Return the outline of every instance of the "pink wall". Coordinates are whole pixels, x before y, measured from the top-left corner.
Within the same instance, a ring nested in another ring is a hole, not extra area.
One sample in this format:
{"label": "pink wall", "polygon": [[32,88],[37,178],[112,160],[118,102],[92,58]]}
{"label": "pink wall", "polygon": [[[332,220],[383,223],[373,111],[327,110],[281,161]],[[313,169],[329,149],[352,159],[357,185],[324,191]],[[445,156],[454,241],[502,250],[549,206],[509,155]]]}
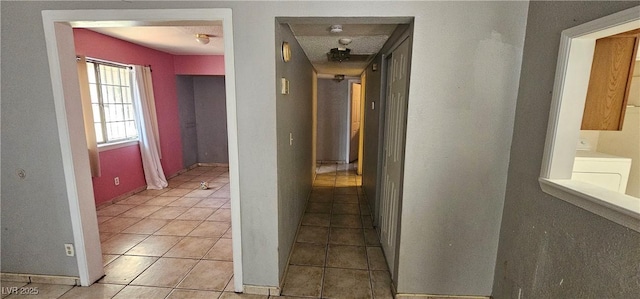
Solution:
{"label": "pink wall", "polygon": [[[76,53],[80,55],[128,64],[151,65],[155,99],[161,144],[163,170],[167,176],[174,174],[183,168],[181,137],[178,110],[174,64],[174,55],[165,53],[106,36],[86,29],[74,29],[74,34]],[[145,185],[144,174],[143,176],[139,147],[135,146],[111,150],[100,153],[102,172],[102,177],[93,179],[94,189],[97,204],[134,190]],[[114,185],[114,176],[119,176],[122,182],[118,187]]]}
{"label": "pink wall", "polygon": [[225,75],[224,62],[224,56],[222,55],[203,56],[189,55],[182,56],[174,56],[174,60],[175,74],[180,75]]}

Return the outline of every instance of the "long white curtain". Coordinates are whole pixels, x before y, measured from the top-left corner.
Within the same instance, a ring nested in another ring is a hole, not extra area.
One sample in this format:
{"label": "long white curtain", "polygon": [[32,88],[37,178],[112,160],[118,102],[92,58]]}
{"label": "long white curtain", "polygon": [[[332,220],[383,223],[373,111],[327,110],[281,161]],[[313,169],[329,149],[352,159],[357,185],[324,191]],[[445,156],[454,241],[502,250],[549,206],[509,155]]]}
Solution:
{"label": "long white curtain", "polygon": [[92,177],[100,177],[101,173],[98,148],[97,149],[96,135],[94,125],[93,113],[88,78],[88,74],[86,60],[85,56],[80,56],[77,62],[77,68],[80,88],[84,122],[87,146],[89,154],[89,158]]}
{"label": "long white curtain", "polygon": [[147,185],[147,189],[161,189],[168,186],[167,181],[162,168],[158,133],[153,91],[153,86],[151,76],[151,68],[144,66],[133,66],[133,85],[134,105],[138,122],[138,126],[139,140],[145,178]]}

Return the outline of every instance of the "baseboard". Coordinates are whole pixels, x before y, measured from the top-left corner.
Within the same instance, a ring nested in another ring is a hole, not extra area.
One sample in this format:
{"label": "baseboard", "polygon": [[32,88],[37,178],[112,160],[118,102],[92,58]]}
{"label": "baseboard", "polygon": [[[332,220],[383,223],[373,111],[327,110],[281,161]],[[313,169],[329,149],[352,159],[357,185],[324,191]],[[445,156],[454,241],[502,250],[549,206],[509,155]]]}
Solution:
{"label": "baseboard", "polygon": [[204,167],[229,167],[229,164],[227,163],[198,163],[195,165],[199,166]]}
{"label": "baseboard", "polygon": [[441,295],[419,294],[395,294],[394,298],[397,299],[491,299],[491,297],[487,296],[477,296],[459,295],[461,296],[453,295]]}
{"label": "baseboard", "polygon": [[55,284],[80,286],[79,277],[60,276],[46,275],[27,274],[11,273],[0,273],[1,281],[6,281],[32,283]]}
{"label": "baseboard", "polygon": [[276,287],[261,286],[245,285],[243,287],[244,290],[243,293],[248,294],[257,295],[276,296],[280,296],[280,288]]}

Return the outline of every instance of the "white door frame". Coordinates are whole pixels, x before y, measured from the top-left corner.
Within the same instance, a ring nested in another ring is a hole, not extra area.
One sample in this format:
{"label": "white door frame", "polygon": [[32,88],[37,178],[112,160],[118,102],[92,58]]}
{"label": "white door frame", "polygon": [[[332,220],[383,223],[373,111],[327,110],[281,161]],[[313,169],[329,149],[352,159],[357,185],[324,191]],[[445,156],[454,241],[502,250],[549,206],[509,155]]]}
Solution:
{"label": "white door frame", "polygon": [[42,12],[44,29],[51,76],[56,116],[62,154],[64,176],[66,184],[79,276],[81,285],[88,286],[104,275],[94,199],[88,160],[83,122],[80,117],[67,117],[75,115],[82,115],[79,86],[77,76],[72,27],[97,21],[118,26],[130,26],[134,24],[177,21],[222,21],[223,25],[225,54],[225,75],[229,157],[232,235],[233,240],[234,288],[236,292],[243,292],[241,236],[241,216],[240,207],[238,134],[236,106],[234,55],[233,46],[232,9],[137,9],[135,10],[51,10]]}

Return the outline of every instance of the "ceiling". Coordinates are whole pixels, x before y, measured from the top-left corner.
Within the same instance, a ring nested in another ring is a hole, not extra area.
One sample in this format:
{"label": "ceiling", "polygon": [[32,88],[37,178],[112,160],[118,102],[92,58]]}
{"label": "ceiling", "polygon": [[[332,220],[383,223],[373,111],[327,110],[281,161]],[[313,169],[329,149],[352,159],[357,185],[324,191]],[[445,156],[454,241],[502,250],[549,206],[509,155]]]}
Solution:
{"label": "ceiling", "polygon": [[[110,36],[150,48],[175,55],[223,55],[224,51],[223,34],[222,25],[197,26],[142,26],[120,27],[94,27],[89,29]],[[206,34],[210,35],[210,42],[207,44],[201,44],[195,38],[195,34]]]}
{"label": "ceiling", "polygon": [[[379,51],[397,27],[397,24],[343,24],[330,22],[332,20],[321,19],[319,23],[289,23],[289,26],[298,42],[316,70],[320,74],[342,74],[348,76],[359,76]],[[333,62],[328,60],[327,54],[332,48],[343,47],[338,40],[342,38],[347,38],[352,40],[350,44],[345,46],[351,50],[351,55],[369,55],[361,61],[353,61]],[[332,33],[330,29],[332,25],[342,25],[342,32],[338,33]]]}
{"label": "ceiling", "polygon": [[[331,75],[340,74],[348,76],[359,76],[400,24],[410,23],[410,18],[372,18],[278,18],[280,23],[288,24],[298,42],[318,73],[322,75]],[[218,21],[201,22],[197,23],[188,21],[155,23],[113,21],[115,22],[79,22],[73,27],[83,27],[110,36],[174,55],[224,55],[224,50],[222,23]],[[341,46],[338,41],[341,38],[348,38],[353,41],[345,47],[351,49],[351,55],[370,55],[359,61],[329,62],[326,54],[333,48]],[[197,42],[195,38],[195,34],[207,34],[211,36],[208,44],[204,45]],[[331,25],[342,25],[342,32],[333,34],[330,30]]]}

